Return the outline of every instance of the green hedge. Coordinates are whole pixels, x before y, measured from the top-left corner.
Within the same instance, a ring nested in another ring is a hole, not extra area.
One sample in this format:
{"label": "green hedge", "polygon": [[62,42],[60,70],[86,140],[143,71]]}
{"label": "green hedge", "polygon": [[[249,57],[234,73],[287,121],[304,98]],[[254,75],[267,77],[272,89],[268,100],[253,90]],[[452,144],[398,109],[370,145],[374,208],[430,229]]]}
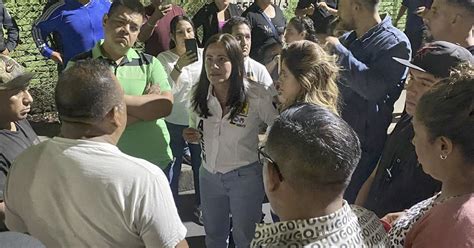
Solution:
{"label": "green hedge", "polygon": [[[11,56],[14,58],[28,69],[36,74],[32,82],[30,89],[34,98],[34,102],[32,108],[32,114],[41,114],[55,111],[53,93],[55,83],[57,79],[56,64],[50,60],[47,60],[41,56],[32,39],[31,34],[31,28],[32,24],[40,15],[46,0],[7,0],[5,5],[18,24],[20,29],[20,36],[21,42]],[[209,0],[177,0],[176,3],[184,8],[190,17]],[[396,16],[401,0],[386,0],[382,2],[382,11],[387,12],[393,16]],[[294,16],[294,10],[298,0],[288,0],[288,8],[284,10],[285,15],[288,19]],[[399,25],[404,25],[402,21]],[[138,45],[139,48],[143,46]]]}

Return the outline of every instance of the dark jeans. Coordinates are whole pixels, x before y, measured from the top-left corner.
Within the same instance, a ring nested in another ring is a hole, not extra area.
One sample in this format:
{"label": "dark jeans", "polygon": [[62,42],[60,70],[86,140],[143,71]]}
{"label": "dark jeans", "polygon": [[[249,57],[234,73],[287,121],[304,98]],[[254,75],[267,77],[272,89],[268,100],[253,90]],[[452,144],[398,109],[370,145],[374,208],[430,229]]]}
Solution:
{"label": "dark jeans", "polygon": [[201,165],[201,148],[199,144],[192,144],[186,143],[182,136],[183,130],[189,126],[177,125],[172,123],[166,122],[167,126],[170,136],[170,147],[174,156],[175,160],[170,169],[167,175],[170,182],[170,185],[175,201],[177,201],[179,185],[179,177],[181,172],[182,164],[182,159],[184,154],[184,150],[187,144],[191,154],[191,167],[192,165],[194,183],[196,204],[198,206],[200,205],[199,174],[199,169]]}
{"label": "dark jeans", "polygon": [[350,204],[354,203],[358,193],[360,189],[375,168],[381,154],[381,152],[373,152],[371,153],[363,151],[361,158],[357,167],[353,174],[349,185],[346,190],[344,195],[344,199]]}

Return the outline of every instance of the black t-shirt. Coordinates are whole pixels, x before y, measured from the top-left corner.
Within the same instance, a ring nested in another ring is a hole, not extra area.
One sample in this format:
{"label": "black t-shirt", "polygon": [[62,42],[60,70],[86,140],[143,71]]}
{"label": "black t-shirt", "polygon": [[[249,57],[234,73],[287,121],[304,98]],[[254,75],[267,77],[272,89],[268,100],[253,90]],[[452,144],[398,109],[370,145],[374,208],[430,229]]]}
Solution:
{"label": "black t-shirt", "polygon": [[411,141],[414,135],[413,127],[411,123],[411,117],[405,113],[397,124],[391,135],[388,138],[378,165],[376,175],[372,184],[366,201],[364,207],[375,212],[379,217],[383,217],[388,213],[402,211],[409,208],[419,202],[432,196],[441,189],[441,183],[425,173],[423,171],[417,160],[415,149]]}
{"label": "black t-shirt", "polygon": [[[317,3],[322,1],[316,0],[299,0],[296,9],[303,9],[308,7],[312,4],[314,5],[315,9],[313,15],[309,16],[313,21],[314,23],[315,29],[317,33],[326,33],[330,22],[336,18],[327,11],[321,8],[317,8]],[[338,4],[338,0],[325,0],[328,6],[334,9],[337,9]]]}
{"label": "black t-shirt", "polygon": [[[196,29],[202,26],[203,28],[203,37],[200,42],[203,47],[209,38],[213,35],[219,33],[219,27],[218,23],[217,14],[219,11],[217,5],[213,2],[203,6],[193,17],[192,20],[194,24]],[[230,3],[227,9],[231,17],[240,16],[243,12],[240,5]]]}
{"label": "black t-shirt", "polygon": [[277,6],[273,4],[272,5],[275,9],[275,17],[270,19],[275,27],[278,34],[275,34],[272,28],[265,17],[263,16],[263,12],[261,8],[254,2],[241,16],[246,17],[250,24],[252,29],[251,33],[252,37],[251,49],[250,53],[250,57],[261,63],[265,64],[265,55],[268,49],[273,49],[274,45],[279,46],[281,45],[281,41],[280,37],[283,35],[286,25],[286,20],[281,9]]}
{"label": "black t-shirt", "polygon": [[3,192],[6,181],[6,176],[13,161],[20,153],[30,146],[39,142],[38,138],[29,123],[25,119],[15,123],[17,129],[18,130],[14,132],[9,130],[0,130],[0,201],[3,201]]}

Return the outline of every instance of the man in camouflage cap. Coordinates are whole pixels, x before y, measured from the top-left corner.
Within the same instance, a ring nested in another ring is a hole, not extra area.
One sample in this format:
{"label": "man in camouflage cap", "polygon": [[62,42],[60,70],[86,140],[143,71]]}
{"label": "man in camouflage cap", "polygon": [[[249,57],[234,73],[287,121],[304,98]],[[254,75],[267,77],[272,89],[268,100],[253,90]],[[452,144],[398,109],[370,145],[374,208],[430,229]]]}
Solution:
{"label": "man in camouflage cap", "polygon": [[33,76],[31,73],[27,73],[23,67],[10,57],[4,55],[0,55],[0,231],[5,230],[4,221],[4,211],[3,192],[6,181],[6,177],[13,160],[28,147],[34,144],[38,143],[38,138],[26,118],[31,108],[31,104],[33,100],[28,90],[28,86]]}

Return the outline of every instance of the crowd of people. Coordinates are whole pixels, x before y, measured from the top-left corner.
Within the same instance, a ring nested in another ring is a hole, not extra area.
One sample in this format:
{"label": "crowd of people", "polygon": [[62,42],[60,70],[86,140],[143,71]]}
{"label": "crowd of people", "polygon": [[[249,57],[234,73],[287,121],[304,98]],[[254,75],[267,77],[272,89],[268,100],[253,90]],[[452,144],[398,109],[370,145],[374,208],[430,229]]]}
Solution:
{"label": "crowd of people", "polygon": [[[154,0],[146,7],[136,0],[54,0],[49,2],[32,28],[32,34],[41,55],[57,62],[59,75],[55,89],[55,101],[61,124],[60,135],[41,141],[26,119],[34,101],[27,88],[34,75],[9,56],[18,42],[18,30],[4,8],[4,21],[11,30],[2,41],[0,62],[0,230],[27,234],[49,247],[187,247],[186,228],[179,217],[179,181],[183,163],[191,164],[194,182],[196,222],[204,226],[206,247],[227,248],[230,240],[239,247],[474,247],[474,3],[469,0],[403,1],[395,23],[407,12],[405,33],[395,27],[390,16],[379,12],[380,0],[299,1],[293,18],[287,21],[281,9],[270,0],[257,0],[245,11],[228,0],[215,0],[205,4],[192,18],[183,9],[168,1]],[[394,103],[406,89],[405,109],[399,118],[393,118]],[[272,223],[263,223],[262,205],[267,198],[271,207]],[[144,52],[134,48],[138,40],[145,43]],[[389,134],[388,126],[395,121],[395,128]]]}

